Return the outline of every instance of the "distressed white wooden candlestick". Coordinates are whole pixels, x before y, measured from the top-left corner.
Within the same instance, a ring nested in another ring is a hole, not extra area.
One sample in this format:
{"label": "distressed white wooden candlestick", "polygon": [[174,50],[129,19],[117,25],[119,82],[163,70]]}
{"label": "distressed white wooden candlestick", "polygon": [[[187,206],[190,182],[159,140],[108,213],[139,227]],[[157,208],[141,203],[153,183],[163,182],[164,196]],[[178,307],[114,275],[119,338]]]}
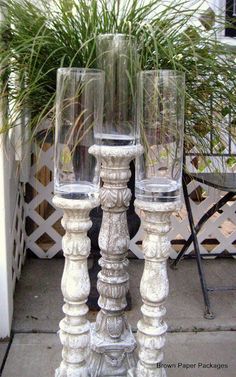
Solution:
{"label": "distressed white wooden candlestick", "polygon": [[101,309],[97,316],[96,324],[92,324],[91,331],[91,352],[90,365],[92,377],[119,376],[126,376],[129,368],[135,365],[134,352],[136,343],[130,327],[127,321],[124,311],[127,304],[126,297],[129,287],[129,276],[125,268],[128,264],[126,256],[130,241],[127,223],[127,216],[126,212],[129,206],[131,196],[131,192],[127,187],[127,183],[131,175],[129,165],[136,155],[142,152],[142,147],[131,146],[119,147],[111,146],[113,147],[105,146],[100,147],[92,146],[89,152],[97,156],[101,156],[102,165],[101,172],[101,177],[103,181],[103,186],[100,192],[100,198],[103,211],[103,216],[101,228],[99,236],[99,244],[102,256],[99,262],[102,269],[98,276],[99,305]]}
{"label": "distressed white wooden candlestick", "polygon": [[61,285],[65,303],[63,307],[63,311],[66,317],[60,322],[60,339],[63,346],[61,366],[55,371],[55,377],[88,377],[89,375],[87,363],[89,350],[90,334],[90,325],[86,317],[88,310],[86,303],[90,290],[90,282],[88,273],[87,260],[90,250],[90,240],[87,235],[87,232],[90,228],[92,224],[89,215],[91,209],[99,205],[99,199],[83,200],[66,199],[58,196],[54,196],[53,201],[56,207],[63,209],[64,213],[62,221],[62,224],[66,231],[66,233],[62,240],[62,246],[65,258],[65,265]]}
{"label": "distressed white wooden candlestick", "polygon": [[140,288],[143,304],[141,308],[142,318],[137,325],[138,329],[137,336],[139,360],[136,368],[129,370],[128,377],[166,377],[165,371],[161,366],[163,359],[163,349],[165,342],[165,334],[167,330],[167,324],[162,320],[166,312],[164,305],[165,300],[168,295],[169,288],[167,272],[167,261],[169,254],[170,243],[167,234],[171,227],[170,217],[172,213],[180,208],[180,201],[159,203],[147,202],[136,200],[135,203],[136,208],[140,211],[145,234],[143,242],[143,249],[145,260],[144,270],[141,281]]}

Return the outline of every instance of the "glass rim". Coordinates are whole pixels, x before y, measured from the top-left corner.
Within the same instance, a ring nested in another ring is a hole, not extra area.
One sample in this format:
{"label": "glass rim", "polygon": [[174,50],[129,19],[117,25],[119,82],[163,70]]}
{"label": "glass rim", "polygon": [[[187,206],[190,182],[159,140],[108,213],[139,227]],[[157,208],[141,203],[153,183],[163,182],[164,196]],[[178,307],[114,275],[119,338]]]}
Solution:
{"label": "glass rim", "polygon": [[60,67],[62,68],[58,68],[57,71],[59,73],[66,73],[68,72],[80,74],[94,75],[99,74],[105,75],[104,71],[100,69],[90,68],[68,67]]}
{"label": "glass rim", "polygon": [[138,77],[146,75],[157,75],[157,76],[161,74],[163,75],[164,74],[175,77],[185,77],[185,72],[176,70],[164,69],[161,69],[157,70],[143,70],[137,73],[137,75]]}
{"label": "glass rim", "polygon": [[136,37],[134,35],[121,33],[106,33],[102,34],[103,33],[96,35],[96,39],[102,39],[104,37],[111,39],[117,36],[123,39],[131,39],[136,40]]}

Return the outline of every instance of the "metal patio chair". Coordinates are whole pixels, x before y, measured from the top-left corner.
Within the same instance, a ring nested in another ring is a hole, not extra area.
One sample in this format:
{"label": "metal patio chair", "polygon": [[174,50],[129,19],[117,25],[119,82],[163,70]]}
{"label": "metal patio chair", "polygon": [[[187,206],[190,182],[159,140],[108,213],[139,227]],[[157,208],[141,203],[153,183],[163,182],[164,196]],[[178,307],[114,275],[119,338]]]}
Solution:
{"label": "metal patio chair", "polygon": [[[183,175],[183,191],[191,233],[188,239],[179,253],[176,259],[171,264],[171,266],[174,270],[185,254],[192,242],[193,244],[195,257],[197,264],[198,272],[205,306],[204,317],[208,319],[214,319],[214,314],[212,310],[209,296],[209,292],[235,290],[236,286],[221,286],[217,287],[208,285],[205,274],[202,261],[202,257],[200,253],[199,243],[197,235],[208,219],[218,211],[229,201],[236,195],[236,173],[225,172],[215,173],[207,172],[199,174],[197,173],[192,173],[189,175],[185,173]],[[204,184],[225,192],[223,197],[202,215],[199,221],[195,225],[187,187],[188,176],[192,179]],[[226,147],[224,152],[216,152],[215,150],[213,132],[213,128],[211,128],[209,136],[209,142],[210,146],[208,155],[214,158],[227,159],[233,156],[236,156],[236,142],[233,137],[232,126],[232,118],[230,113],[228,117],[227,134],[225,132],[225,143]],[[189,153],[188,156],[196,156],[198,153]]]}

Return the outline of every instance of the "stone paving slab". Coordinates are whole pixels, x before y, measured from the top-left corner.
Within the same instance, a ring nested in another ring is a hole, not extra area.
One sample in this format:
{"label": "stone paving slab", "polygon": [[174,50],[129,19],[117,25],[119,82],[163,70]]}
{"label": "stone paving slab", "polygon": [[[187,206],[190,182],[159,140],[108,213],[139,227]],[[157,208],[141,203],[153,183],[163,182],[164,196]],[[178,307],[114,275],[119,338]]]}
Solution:
{"label": "stone paving slab", "polygon": [[13,340],[5,367],[3,371],[2,377],[54,377],[54,370],[59,364],[61,356],[61,349],[58,336],[54,334],[16,334]]}
{"label": "stone paving slab", "polygon": [[[234,332],[221,331],[223,332],[180,333],[168,333],[165,349],[165,364],[168,377],[235,377],[236,363],[235,355],[236,345],[236,338]],[[2,377],[54,377],[54,369],[59,365],[61,357],[61,347],[58,336],[54,334],[15,334],[8,358],[3,372]]]}
{"label": "stone paving slab", "polygon": [[5,355],[7,350],[8,344],[8,342],[3,341],[5,342],[0,342],[0,368],[1,368]]}
{"label": "stone paving slab", "polygon": [[[58,324],[63,315],[61,308],[63,304],[63,300],[60,287],[60,282],[64,263],[63,259],[41,260],[32,258],[27,260],[22,272],[21,278],[16,287],[15,298],[15,308],[14,315],[13,330],[17,332],[56,332],[58,329]],[[184,260],[176,271],[169,269],[170,293],[166,304],[167,310],[166,319],[169,327],[169,331],[193,331],[198,330],[202,331],[231,330],[236,330],[236,291],[220,292],[215,292],[210,294],[212,305],[214,309],[216,317],[214,320],[206,320],[203,316],[203,301],[196,264],[195,260]],[[207,278],[212,284],[221,285],[236,285],[236,260],[231,259],[203,260]],[[143,261],[131,259],[129,267],[130,279],[130,290],[132,298],[133,309],[127,313],[129,321],[134,331],[137,329],[137,322],[140,316],[140,310],[141,300],[139,290],[139,286],[143,268]],[[94,322],[97,312],[89,312],[89,319]]]}
{"label": "stone paving slab", "polygon": [[236,345],[236,337],[234,332],[221,331],[217,332],[181,333],[168,333],[165,349],[165,360],[167,377],[235,377],[236,363],[235,355]]}

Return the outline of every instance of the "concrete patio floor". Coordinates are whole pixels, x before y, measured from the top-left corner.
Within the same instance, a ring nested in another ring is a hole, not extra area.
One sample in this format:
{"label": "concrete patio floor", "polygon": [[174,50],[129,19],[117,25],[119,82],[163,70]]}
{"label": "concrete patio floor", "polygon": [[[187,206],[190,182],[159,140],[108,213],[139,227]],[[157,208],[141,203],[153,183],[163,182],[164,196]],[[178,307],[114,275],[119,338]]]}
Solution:
{"label": "concrete patio floor", "polygon": [[[206,320],[203,316],[203,303],[195,260],[184,260],[177,271],[169,269],[170,293],[166,306],[167,312],[166,320],[169,327],[165,352],[165,363],[168,377],[236,377],[236,291],[216,292],[211,294],[211,302],[216,316],[215,320]],[[59,321],[62,317],[61,307],[63,303],[60,287],[60,282],[63,266],[63,259],[44,260],[28,259],[23,270],[22,276],[16,287],[15,298],[15,306],[13,326],[13,339],[1,377],[53,377],[55,368],[59,365],[61,354],[61,347],[57,333]],[[236,285],[236,276],[235,271],[236,261],[232,259],[205,260],[204,264],[209,282],[215,285]],[[128,318],[135,333],[137,321],[140,317],[140,305],[139,284],[143,266],[143,261],[131,259],[129,268],[130,276],[130,290],[132,298],[132,310],[127,312]],[[0,364],[6,349],[6,344],[0,343]],[[94,321],[96,316],[96,312],[89,312],[89,320]],[[185,365],[192,363],[192,367]]]}

